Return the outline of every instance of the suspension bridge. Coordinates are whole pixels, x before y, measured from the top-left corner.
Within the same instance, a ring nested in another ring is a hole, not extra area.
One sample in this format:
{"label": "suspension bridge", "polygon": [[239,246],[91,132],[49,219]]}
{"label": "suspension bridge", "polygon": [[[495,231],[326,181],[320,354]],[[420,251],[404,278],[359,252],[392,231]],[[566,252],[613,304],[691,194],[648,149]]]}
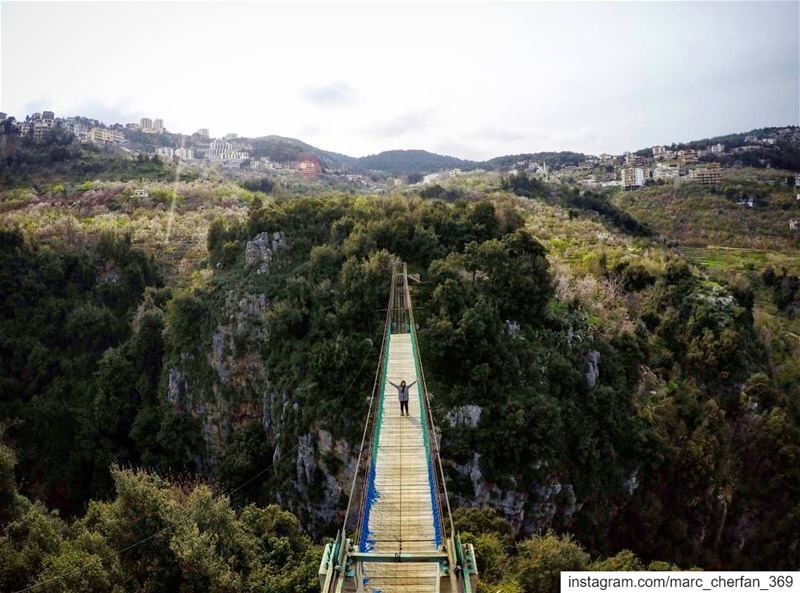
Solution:
{"label": "suspension bridge", "polygon": [[[321,593],[355,592],[360,593],[471,593],[475,588],[477,570],[472,544],[463,544],[454,529],[432,414],[418,347],[407,269],[404,263],[402,269],[393,271],[381,351],[345,517],[335,540],[325,546],[319,569]],[[402,416],[394,384],[410,384],[408,414]]]}

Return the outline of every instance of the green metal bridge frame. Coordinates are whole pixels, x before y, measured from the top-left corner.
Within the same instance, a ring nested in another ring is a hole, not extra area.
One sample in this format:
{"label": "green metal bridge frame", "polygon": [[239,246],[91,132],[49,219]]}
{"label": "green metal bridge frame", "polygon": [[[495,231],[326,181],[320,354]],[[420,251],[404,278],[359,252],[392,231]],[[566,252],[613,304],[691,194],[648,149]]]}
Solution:
{"label": "green metal bridge frame", "polygon": [[[415,564],[438,563],[438,577],[430,593],[473,593],[478,575],[472,544],[463,544],[454,528],[435,428],[430,406],[430,398],[425,381],[418,345],[406,263],[399,269],[396,264],[392,275],[391,286],[380,355],[357,462],[343,523],[334,541],[325,546],[318,573],[322,593],[365,592],[373,590],[365,587],[364,571],[367,564],[374,563]],[[419,382],[422,421],[426,438],[427,454],[432,463],[434,488],[432,520],[441,522],[441,543],[435,551],[420,553],[409,552],[385,553],[360,550],[357,544],[362,536],[370,466],[373,458],[377,453],[382,387],[388,352],[387,347],[393,330],[401,329],[410,334]],[[359,482],[358,513],[356,522],[353,504]]]}

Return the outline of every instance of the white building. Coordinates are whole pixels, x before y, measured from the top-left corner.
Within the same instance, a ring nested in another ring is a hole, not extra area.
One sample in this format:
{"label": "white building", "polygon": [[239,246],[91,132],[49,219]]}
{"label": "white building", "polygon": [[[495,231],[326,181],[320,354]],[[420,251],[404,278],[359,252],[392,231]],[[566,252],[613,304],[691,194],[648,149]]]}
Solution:
{"label": "white building", "polygon": [[236,150],[232,144],[223,140],[213,140],[209,145],[206,155],[207,159],[217,161],[243,160],[249,158],[249,152]]}
{"label": "white building", "polygon": [[210,136],[209,129],[201,128],[196,133],[201,136],[205,138],[210,138]]}
{"label": "white building", "polygon": [[712,154],[721,154],[725,152],[725,147],[722,143],[719,143],[712,145],[710,150]]}
{"label": "white building", "polygon": [[141,118],[140,123],[141,130],[146,133],[159,133],[159,134],[164,132],[163,120],[159,119]]}
{"label": "white building", "polygon": [[232,144],[223,140],[212,140],[206,152],[206,155],[209,160],[224,160],[224,155],[231,153],[234,149]]}
{"label": "white building", "polygon": [[83,123],[74,118],[68,118],[62,122],[63,127],[74,135],[79,141],[83,142],[87,141],[89,128]]}
{"label": "white building", "polygon": [[644,177],[644,170],[640,167],[624,167],[620,169],[621,179],[621,186],[626,190],[636,189],[644,186],[645,182]]}
{"label": "white building", "polygon": [[183,148],[179,148],[174,150],[174,156],[182,160],[194,160],[194,151],[191,149]]}
{"label": "white building", "polygon": [[653,180],[657,181],[660,180],[666,180],[675,179],[680,176],[680,167],[676,164],[670,164],[662,162],[658,162],[652,172]]}
{"label": "white building", "polygon": [[173,158],[174,151],[171,147],[156,147],[156,154],[157,156],[169,159]]}
{"label": "white building", "polygon": [[252,159],[251,164],[251,169],[264,169],[266,170],[278,168],[275,163],[268,158],[264,157],[258,159]]}

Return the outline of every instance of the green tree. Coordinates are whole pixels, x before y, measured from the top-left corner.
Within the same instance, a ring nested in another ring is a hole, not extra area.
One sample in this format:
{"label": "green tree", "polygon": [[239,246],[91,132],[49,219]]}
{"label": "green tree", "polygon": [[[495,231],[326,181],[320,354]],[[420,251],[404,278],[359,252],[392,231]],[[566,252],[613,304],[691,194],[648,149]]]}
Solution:
{"label": "green tree", "polygon": [[558,535],[551,532],[544,535],[535,536],[518,544],[519,555],[518,562],[518,577],[523,593],[557,593],[560,589],[560,575],[562,571],[577,571],[586,569],[590,556],[568,535]]}

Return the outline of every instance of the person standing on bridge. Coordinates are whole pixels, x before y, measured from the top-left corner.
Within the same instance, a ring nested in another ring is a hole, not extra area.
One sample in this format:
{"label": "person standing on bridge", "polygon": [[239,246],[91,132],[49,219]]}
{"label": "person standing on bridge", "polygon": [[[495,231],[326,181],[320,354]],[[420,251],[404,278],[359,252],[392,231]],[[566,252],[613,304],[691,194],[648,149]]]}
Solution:
{"label": "person standing on bridge", "polygon": [[409,390],[417,382],[416,380],[407,385],[405,380],[401,380],[400,386],[390,381],[387,381],[398,390],[398,395],[400,403],[401,412],[401,416],[405,414],[407,417],[409,414],[408,408],[409,396]]}

